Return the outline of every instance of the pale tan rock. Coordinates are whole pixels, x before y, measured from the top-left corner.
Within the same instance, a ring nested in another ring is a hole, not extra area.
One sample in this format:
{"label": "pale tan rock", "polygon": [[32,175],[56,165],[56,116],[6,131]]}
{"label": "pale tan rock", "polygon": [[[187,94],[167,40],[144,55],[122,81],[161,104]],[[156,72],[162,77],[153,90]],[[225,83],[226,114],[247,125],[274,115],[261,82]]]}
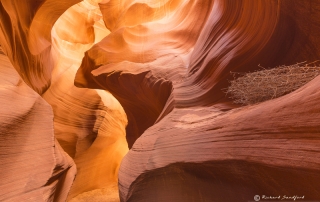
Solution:
{"label": "pale tan rock", "polygon": [[99,189],[87,192],[85,192],[70,200],[70,202],[119,202],[118,186],[116,184],[116,186],[106,189]]}

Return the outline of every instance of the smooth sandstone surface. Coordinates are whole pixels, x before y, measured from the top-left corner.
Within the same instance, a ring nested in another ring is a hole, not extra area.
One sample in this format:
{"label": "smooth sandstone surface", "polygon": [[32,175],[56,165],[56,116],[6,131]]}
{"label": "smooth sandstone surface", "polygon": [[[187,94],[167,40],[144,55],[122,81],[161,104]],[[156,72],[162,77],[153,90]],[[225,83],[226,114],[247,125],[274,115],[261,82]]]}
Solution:
{"label": "smooth sandstone surface", "polygon": [[53,123],[53,115],[51,106],[47,103],[35,92],[25,84],[13,67],[7,56],[0,54],[0,83],[1,87],[0,102],[2,106],[0,110],[0,160],[1,164],[0,169],[0,201],[65,201],[69,190],[76,174],[76,168],[72,159],[65,153],[56,140],[54,136]]}
{"label": "smooth sandstone surface", "polygon": [[[27,5],[18,5],[14,2],[3,2],[4,11],[2,15],[11,19],[2,18],[4,32],[2,34],[1,43],[6,53],[13,62],[15,67],[22,76],[22,78],[52,106],[51,112],[53,121],[49,127],[53,127],[54,135],[63,149],[69,155],[65,154],[71,162],[77,163],[77,168],[73,167],[74,175],[77,170],[77,176],[66,182],[62,190],[51,190],[52,194],[56,193],[57,197],[61,197],[60,201],[71,200],[80,194],[95,190],[102,190],[103,198],[119,201],[118,186],[118,172],[121,160],[128,150],[125,134],[125,128],[127,124],[126,115],[117,100],[108,92],[90,89],[80,89],[74,86],[73,81],[77,69],[80,65],[84,52],[89,49],[92,45],[110,33],[104,26],[97,2],[91,1],[84,1],[74,5],[64,2],[43,2],[38,8],[36,14],[28,12],[32,2]],[[14,27],[30,26],[30,29],[15,33],[15,37],[21,37],[21,41],[17,40],[13,45],[8,22]],[[22,18],[22,13],[28,16],[34,17],[31,24],[13,20],[14,14]],[[42,80],[44,72],[48,70],[48,79]],[[45,7],[50,4],[58,8],[53,13],[52,8]],[[41,12],[51,10],[45,18]],[[43,58],[36,64],[28,63]],[[40,40],[46,48],[41,50]],[[24,37],[28,38],[30,43],[26,44]],[[46,24],[38,25],[40,19]],[[22,55],[24,58],[19,58],[15,54]],[[63,180],[64,176],[60,174],[59,179]],[[38,73],[31,73],[37,68]],[[17,10],[11,10],[13,6]],[[20,52],[25,48],[26,52]],[[23,98],[19,102],[24,103]],[[42,15],[42,19],[37,17]],[[18,52],[14,51],[13,46]],[[42,55],[47,52],[45,57]],[[63,8],[67,10],[62,12]]]}
{"label": "smooth sandstone surface", "polygon": [[76,86],[80,86],[94,88],[102,88],[107,87],[110,92],[117,98],[123,107],[128,117],[127,140],[130,148],[139,136],[149,127],[154,124],[162,111],[172,90],[172,79],[176,82],[181,81],[186,73],[190,58],[191,53],[202,28],[212,7],[213,2],[209,1],[183,1],[179,0],[167,1],[113,1],[100,5],[100,7],[106,27],[111,30],[110,34],[88,51],[76,76],[75,82]]}
{"label": "smooth sandstone surface", "polygon": [[[9,201],[131,201],[161,202],[165,201],[184,202],[214,201],[233,202],[251,201],[255,195],[302,195],[307,200],[320,200],[319,185],[320,154],[319,129],[320,110],[318,106],[319,95],[319,77],[288,95],[252,106],[241,106],[233,104],[224,91],[232,77],[230,71],[245,72],[257,70],[259,64],[266,68],[306,61],[311,62],[320,59],[320,2],[316,0],[92,0],[39,0],[22,1],[14,0],[1,0],[0,5],[0,70],[1,84],[0,102],[5,105],[0,114],[1,133],[0,138],[0,200]],[[2,53],[7,55],[13,66],[9,62]]]}
{"label": "smooth sandstone surface", "polygon": [[[318,122],[320,109],[317,104],[320,95],[318,91],[320,77],[317,78],[304,87],[295,92],[283,97],[260,104],[222,112],[214,107],[201,107],[189,109],[175,109],[167,116],[157,124],[150,128],[139,138],[123,161],[120,171],[120,188],[123,201],[197,201],[202,194],[202,201],[247,201],[257,194],[262,194],[274,196],[294,194],[303,195],[311,200],[319,199],[319,181],[320,177],[318,173],[319,165],[319,130]],[[172,172],[182,176],[176,178]],[[212,187],[211,191],[207,190],[206,186]],[[158,168],[163,168],[160,174]],[[181,164],[174,167],[177,162]],[[194,190],[192,192],[186,191],[190,189]],[[152,191],[148,187],[153,187]]]}
{"label": "smooth sandstone surface", "polygon": [[18,0],[2,0],[0,6],[0,25],[2,29],[0,33],[0,39],[2,47],[5,50],[6,54],[21,77],[30,87],[41,95],[50,85],[51,74],[54,63],[51,53],[51,30],[54,23],[68,8],[77,3],[81,0],[65,0],[61,1],[49,0],[40,0],[24,1],[22,2]]}
{"label": "smooth sandstone surface", "polygon": [[95,190],[112,190],[113,195],[107,192],[102,195],[107,201],[109,197],[114,198],[117,196],[119,200],[117,185],[118,179],[118,172],[122,158],[129,151],[125,137],[125,128],[127,124],[127,120],[125,112],[119,103],[110,93],[100,90],[78,88],[74,86],[74,78],[77,70],[81,63],[85,51],[89,49],[94,43],[110,33],[104,26],[98,6],[87,1],[84,1],[71,7],[61,16],[53,26],[51,35],[53,43],[51,52],[53,53],[55,64],[52,74],[51,81],[51,85],[42,97],[53,107],[55,136],[60,143],[62,147],[74,160],[77,166],[77,175],[68,196],[68,201],[83,193]]}
{"label": "smooth sandstone surface", "polygon": [[[215,0],[210,2],[194,1],[169,1],[181,9],[188,8],[188,12],[174,12],[170,15],[170,7],[167,15],[163,16],[153,13],[156,1],[141,2],[137,0],[114,11],[112,1],[100,6],[107,27],[111,30],[111,34],[88,51],[74,80],[77,86],[110,90],[124,107],[129,119],[139,130],[127,129],[128,144],[133,146],[122,162],[119,175],[120,201],[212,201],[216,195],[216,201],[235,201],[238,195],[240,201],[252,200],[255,194],[303,194],[309,199],[318,199],[319,193],[314,187],[319,187],[317,171],[319,167],[319,134],[317,121],[319,117],[317,102],[318,78],[298,90],[287,96],[253,106],[245,107],[233,105],[223,91],[231,78],[230,71],[246,72],[258,69],[259,64],[265,67],[272,67],[304,61],[313,62],[319,58],[319,47],[314,45],[319,43],[319,12],[320,5],[318,1],[294,1],[285,0],[248,1]],[[141,102],[147,102],[152,99],[146,87],[153,93],[153,84],[158,82],[163,89],[156,93],[166,98],[159,107],[161,112],[154,115],[155,124],[147,123],[141,118],[155,107],[144,104],[142,110],[127,103],[135,98]],[[198,27],[191,26],[189,22],[197,20],[193,13],[203,14],[203,20],[199,20]],[[163,24],[170,28],[170,35],[160,28]],[[119,17],[116,21],[103,9]],[[131,9],[144,16],[130,15]],[[185,36],[196,38],[185,42]],[[139,91],[131,86],[139,86],[143,91]],[[207,186],[216,187],[208,192]],[[161,33],[161,37],[155,37],[156,33]],[[224,167],[230,173],[223,173]],[[300,186],[292,185],[296,181]],[[210,168],[216,173],[209,173]],[[170,96],[166,95],[169,88]],[[191,34],[194,29],[196,35]],[[134,84],[139,80],[139,85]],[[129,94],[135,92],[134,96]]]}

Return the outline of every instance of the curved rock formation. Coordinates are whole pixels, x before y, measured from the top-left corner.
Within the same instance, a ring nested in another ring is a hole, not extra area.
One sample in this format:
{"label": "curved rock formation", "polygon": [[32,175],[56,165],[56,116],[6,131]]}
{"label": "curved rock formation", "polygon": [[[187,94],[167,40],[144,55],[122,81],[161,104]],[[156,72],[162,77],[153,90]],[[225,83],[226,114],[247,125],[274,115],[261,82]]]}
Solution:
{"label": "curved rock formation", "polygon": [[[142,201],[155,198],[151,201],[166,201],[154,196],[163,196],[170,201],[198,201],[199,193],[203,197],[200,201],[209,201],[216,197],[218,201],[245,201],[251,200],[255,194],[262,194],[274,196],[283,195],[304,195],[311,200],[319,199],[319,191],[314,187],[320,187],[319,181],[320,177],[317,173],[319,166],[320,153],[319,148],[320,143],[318,126],[319,108],[316,103],[320,95],[318,91],[320,76],[307,85],[295,92],[283,97],[252,106],[244,107],[224,112],[214,107],[200,107],[189,109],[175,109],[157,124],[147,130],[136,142],[123,161],[120,171],[120,186],[122,201]],[[172,174],[162,175],[160,173],[168,172],[189,173],[184,179],[185,174],[181,174],[181,178],[176,177]],[[224,184],[220,188],[207,191],[205,187],[217,187],[220,183]],[[142,187],[149,187],[151,182],[153,186],[153,192],[149,192]],[[186,194],[175,194],[175,189],[184,190]],[[181,162],[177,169],[173,169],[176,162]],[[191,187],[196,190],[192,192],[187,191]],[[200,185],[194,185],[195,179]],[[229,196],[230,189],[233,194]],[[222,169],[228,169],[228,173]],[[203,177],[205,182],[201,182]],[[158,168],[162,168],[160,172]]]}
{"label": "curved rock formation", "polygon": [[2,0],[0,4],[0,27],[2,28],[0,34],[0,41],[2,46],[13,65],[21,77],[32,89],[41,94],[50,86],[51,73],[53,66],[53,61],[51,55],[51,29],[56,20],[71,6],[81,1],[79,0],[64,1],[46,0],[35,0],[22,2],[18,0]]}
{"label": "curved rock formation", "polygon": [[0,110],[0,159],[1,163],[0,170],[1,177],[0,184],[0,201],[65,201],[70,188],[74,179],[76,172],[76,168],[73,161],[62,149],[54,137],[53,124],[53,115],[51,107],[36,93],[22,81],[6,56],[0,54],[0,83],[1,87],[0,102],[2,106]]}
{"label": "curved rock formation", "polygon": [[[316,0],[147,0],[87,0],[81,1],[34,0],[26,2],[2,0],[0,4],[0,41],[3,50],[8,56],[18,74],[4,62],[0,69],[1,87],[0,102],[6,105],[0,114],[1,131],[0,138],[0,159],[7,167],[1,166],[0,200],[49,201],[117,200],[118,168],[120,196],[121,201],[182,201],[219,201],[228,202],[253,200],[254,195],[281,196],[303,195],[305,200],[319,200],[320,165],[319,116],[319,77],[297,90],[285,96],[255,105],[243,107],[232,103],[223,91],[232,77],[229,71],[246,72],[256,70],[259,63],[266,68],[306,61],[311,62],[320,58],[320,2]],[[73,160],[77,166],[78,175],[71,186],[76,171]],[[26,168],[24,172],[19,172],[23,164]],[[121,162],[128,149],[128,145],[131,149]]]}
{"label": "curved rock formation", "polygon": [[[64,154],[72,163],[71,156],[77,165],[77,175],[74,181],[69,177],[62,190],[52,191],[52,195],[57,194],[55,201],[65,201],[67,196],[69,200],[85,192],[96,190],[109,190],[103,197],[119,198],[117,185],[120,162],[128,150],[125,134],[125,128],[127,124],[126,115],[117,100],[109,93],[101,90],[83,89],[75,88],[73,80],[85,51],[98,41],[110,33],[105,27],[96,1],[84,1],[71,7],[71,3],[47,1],[37,7],[31,3],[27,6],[34,6],[36,13],[29,13],[28,7],[17,6],[16,2],[3,2],[3,11],[2,15],[8,18],[1,18],[3,31],[0,40],[22,78],[52,106],[54,118],[54,134],[63,149],[68,155]],[[24,30],[10,35],[10,26],[16,28],[30,26]],[[30,18],[32,22],[14,21],[14,16]],[[61,8],[69,9],[62,15]],[[39,25],[40,20],[48,24]],[[58,8],[52,13],[53,5]],[[64,176],[60,175],[58,179],[63,180]],[[44,17],[44,12],[51,11]],[[14,37],[20,38],[14,42]],[[21,55],[20,59],[15,54]],[[39,61],[35,64],[31,62]],[[75,175],[75,165],[73,171]],[[46,201],[51,199],[43,199]]]}
{"label": "curved rock formation", "polygon": [[[217,183],[217,179],[234,192],[239,193],[240,201],[253,200],[254,192],[270,194],[303,194],[310,199],[317,199],[319,192],[311,188],[304,179],[320,179],[316,173],[319,167],[319,146],[317,126],[318,110],[316,103],[318,78],[299,90],[287,96],[254,106],[239,108],[227,98],[222,89],[227,86],[231,71],[251,71],[257,69],[259,63],[266,67],[272,67],[282,64],[290,64],[303,61],[313,61],[319,58],[319,48],[314,44],[320,44],[317,34],[319,33],[319,2],[315,1],[264,0],[260,1],[240,0],[242,1],[220,0],[202,2],[202,1],[166,1],[178,6],[176,10],[189,12],[176,12],[171,15],[169,6],[167,15],[155,14],[155,7],[161,10],[161,2],[158,8],[155,2],[147,3],[140,1],[133,1],[120,8],[110,2],[100,6],[107,27],[111,30],[111,34],[88,51],[76,76],[76,86],[110,90],[123,106],[129,117],[129,122],[143,129],[152,124],[139,120],[154,108],[145,103],[152,101],[152,97],[144,98],[148,91],[162,93],[152,89],[152,84],[164,80],[172,84],[170,96],[161,95],[166,98],[158,108],[163,110],[155,114],[156,123],[139,137],[143,131],[137,133],[127,129],[127,139],[135,142],[122,163],[119,177],[121,201],[201,201],[212,200],[214,196],[225,201],[235,201],[233,197],[223,197],[228,195],[228,190],[221,191]],[[273,188],[256,184],[267,176],[271,177],[264,180],[268,184],[273,183],[280,175],[284,175]],[[196,180],[201,177],[202,170],[207,181],[198,180],[200,188],[193,192],[187,192]],[[231,165],[235,168],[229,170],[231,178],[220,170]],[[290,186],[292,177],[305,187]],[[200,12],[198,27],[190,26],[190,21],[195,21]],[[204,185],[217,187],[217,190],[205,191]],[[160,175],[170,173],[187,173],[178,178],[171,174]],[[248,183],[244,188],[230,186],[234,183],[238,185]],[[171,32],[162,31],[161,25],[166,25]],[[182,185],[184,175],[189,185]],[[243,180],[250,172],[254,177]],[[176,194],[175,190],[184,191],[185,194]],[[138,12],[137,17],[132,17],[132,11]],[[248,167],[249,172],[237,172]],[[136,81],[143,92],[137,91]],[[312,185],[316,187],[320,184],[315,180]],[[130,101],[134,102],[137,106],[126,104]],[[145,110],[133,113],[143,106]],[[216,173],[208,173],[211,167]],[[282,170],[291,170],[286,175]],[[189,44],[184,40],[190,36]],[[186,162],[177,166],[176,162]],[[144,100],[142,106],[138,100]],[[116,21],[112,16],[119,16]],[[148,82],[150,76],[155,77]],[[149,192],[149,187],[155,190]],[[194,7],[187,5],[199,5]],[[135,94],[133,98],[131,92]]]}
{"label": "curved rock formation", "polygon": [[139,2],[141,1],[122,2],[120,7],[118,1],[114,0],[100,6],[106,26],[111,30],[111,33],[99,43],[89,50],[85,57],[76,77],[75,86],[105,89],[111,92],[119,101],[124,108],[128,117],[129,123],[127,130],[127,140],[130,147],[141,134],[156,121],[165,105],[168,98],[172,90],[172,83],[182,80],[187,70],[189,63],[190,54],[212,7],[212,2],[203,0],[199,1],[186,1],[176,0]]}
{"label": "curved rock formation", "polygon": [[57,21],[52,29],[52,38],[53,44],[52,48],[55,64],[52,74],[51,85],[43,95],[44,99],[53,107],[54,117],[55,135],[62,147],[74,160],[77,166],[78,172],[69,194],[68,199],[72,199],[85,192],[102,189],[111,190],[112,194],[104,195],[106,199],[110,197],[114,198],[114,195],[118,193],[117,185],[118,179],[118,172],[121,160],[128,150],[127,143],[125,137],[125,128],[127,124],[127,118],[121,106],[115,98],[109,93],[101,90],[85,89],[78,88],[74,86],[73,79],[80,64],[85,51],[91,47],[94,43],[110,33],[103,25],[98,5],[89,1],[84,1],[69,8]]}

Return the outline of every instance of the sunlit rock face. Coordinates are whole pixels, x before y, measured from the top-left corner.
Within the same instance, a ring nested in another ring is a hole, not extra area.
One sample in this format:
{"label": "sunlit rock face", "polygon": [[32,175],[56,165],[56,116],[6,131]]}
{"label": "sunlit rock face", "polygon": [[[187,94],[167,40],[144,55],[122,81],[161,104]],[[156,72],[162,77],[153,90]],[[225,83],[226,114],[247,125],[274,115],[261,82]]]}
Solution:
{"label": "sunlit rock face", "polygon": [[68,8],[76,3],[80,2],[80,0],[63,1],[45,0],[35,0],[22,2],[18,0],[11,1],[7,0],[2,0],[0,6],[0,22],[2,30],[0,33],[0,38],[1,44],[13,65],[21,77],[32,89],[41,94],[50,86],[51,73],[53,66],[53,60],[51,56],[51,30],[54,23]]}
{"label": "sunlit rock face", "polygon": [[[0,157],[1,163],[0,200],[27,201],[147,201],[158,202],[169,201],[180,202],[219,201],[223,202],[252,201],[255,195],[286,196],[304,196],[308,200],[319,200],[320,175],[319,108],[319,77],[288,95],[259,104],[245,107],[233,104],[223,91],[231,78],[230,71],[244,72],[257,70],[259,64],[266,68],[305,61],[312,62],[320,58],[320,2],[316,0],[90,0],[81,1],[33,0],[28,1],[2,0],[0,4],[0,45],[15,69],[9,65],[8,59],[1,59],[1,89],[0,100],[6,107],[1,111]],[[26,165],[23,172],[17,170]]]}
{"label": "sunlit rock face", "polygon": [[[110,33],[105,27],[101,17],[101,13],[97,4],[88,1],[84,1],[69,8],[57,21],[52,30],[52,42],[53,40],[52,53],[54,58],[55,64],[52,74],[50,88],[42,95],[47,102],[52,105],[55,117],[54,121],[55,131],[55,135],[62,147],[74,160],[77,166],[78,172],[69,194],[68,199],[74,198],[82,193],[94,190],[103,189],[111,190],[114,195],[118,196],[118,191],[117,187],[118,179],[118,172],[121,160],[128,150],[127,143],[125,137],[125,128],[127,124],[127,120],[126,115],[118,101],[109,93],[104,91],[98,90],[78,88],[74,86],[74,78],[86,50],[90,48],[95,42],[100,40]],[[110,193],[102,197],[108,198]]]}
{"label": "sunlit rock face", "polygon": [[141,134],[156,121],[163,109],[173,89],[173,84],[182,81],[187,72],[190,61],[190,56],[202,28],[206,21],[209,14],[212,9],[213,2],[204,0],[200,1],[184,1],[180,0],[160,1],[124,1],[112,0],[107,3],[99,5],[100,7],[106,27],[112,31],[109,35],[87,52],[76,77],[76,85],[80,87],[86,87],[108,89],[119,101],[124,108],[128,117],[129,123],[127,130],[127,139],[130,147]]}
{"label": "sunlit rock face", "polygon": [[[3,29],[8,32],[1,32],[1,42],[6,52],[23,78],[35,92],[30,89],[34,94],[39,93],[52,108],[49,107],[51,121],[47,128],[52,128],[51,135],[47,133],[47,138],[53,138],[53,133],[64,151],[73,166],[72,168],[73,176],[70,176],[62,189],[52,190],[47,194],[57,194],[56,198],[51,196],[44,200],[66,201],[65,200],[79,201],[84,196],[76,197],[84,193],[89,192],[98,193],[102,192],[101,196],[107,200],[119,201],[118,186],[118,172],[121,160],[128,150],[125,134],[125,128],[127,124],[126,114],[120,104],[110,93],[101,90],[87,89],[81,89],[74,86],[74,78],[85,52],[95,43],[110,33],[104,24],[97,2],[89,1],[84,1],[74,5],[51,2],[52,6],[60,7],[55,11],[46,7],[50,2],[45,2],[38,8],[30,28],[16,33],[16,37],[24,37],[29,36],[30,43],[26,44],[24,40],[18,41],[11,45],[13,39],[9,27],[11,22],[13,26],[28,26],[21,22],[7,19],[3,19]],[[21,12],[27,12],[26,16],[33,17],[23,5],[21,7],[12,2],[3,2],[4,9],[2,15],[12,12],[19,16]],[[52,23],[46,31],[44,26],[35,28],[40,19],[47,23]],[[37,18],[46,8],[52,11],[46,18]],[[40,58],[44,59],[32,67],[29,63]],[[65,11],[56,16],[56,12],[64,5]],[[59,169],[59,179],[63,182],[64,176]],[[51,17],[58,17],[51,22],[44,20]],[[35,173],[30,173],[30,180],[36,177]],[[38,164],[47,163],[39,159]],[[22,55],[24,59],[19,58],[15,55]],[[9,10],[16,6],[18,10]],[[41,44],[47,47],[41,50]],[[38,73],[31,73],[37,68]],[[35,185],[30,188],[39,189]],[[17,140],[16,145],[22,144]],[[19,102],[24,103],[23,98]],[[44,51],[47,55],[43,57]],[[47,74],[48,79],[43,75]],[[61,166],[65,166],[61,161]]]}

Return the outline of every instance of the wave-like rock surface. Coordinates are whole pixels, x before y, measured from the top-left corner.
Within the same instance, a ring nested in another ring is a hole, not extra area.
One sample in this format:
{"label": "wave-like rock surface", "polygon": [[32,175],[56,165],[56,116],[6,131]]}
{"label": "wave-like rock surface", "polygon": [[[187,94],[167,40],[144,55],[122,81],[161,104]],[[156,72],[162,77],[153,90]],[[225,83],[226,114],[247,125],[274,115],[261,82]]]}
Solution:
{"label": "wave-like rock surface", "polygon": [[50,0],[40,0],[24,1],[22,2],[18,0],[2,0],[0,3],[0,25],[1,29],[0,34],[0,42],[11,62],[21,77],[32,89],[41,94],[50,86],[51,73],[54,66],[54,62],[51,56],[51,29],[56,20],[70,7],[81,0],[60,1]]}
{"label": "wave-like rock surface", "polygon": [[[98,41],[110,33],[104,25],[97,1],[86,0],[79,3],[75,1],[68,2],[46,1],[33,1],[22,3],[1,1],[1,36],[0,41],[16,69],[24,81],[44,98],[52,107],[50,114],[55,119],[47,127],[52,129],[53,124],[55,137],[63,149],[67,154],[63,153],[73,163],[73,159],[78,168],[73,167],[72,171],[78,173],[74,180],[69,177],[66,183],[60,185],[61,189],[54,190],[49,194],[56,195],[54,201],[79,200],[77,196],[90,191],[97,192],[101,191],[106,194],[100,197],[119,201],[118,188],[118,172],[121,160],[128,150],[125,134],[125,128],[127,124],[126,114],[117,100],[109,93],[101,90],[87,89],[81,89],[74,86],[74,77],[85,51]],[[62,174],[56,177],[60,182],[65,178]],[[27,189],[37,186],[28,184]],[[38,191],[34,196],[41,197]],[[18,138],[16,144],[21,144]],[[27,172],[33,177],[34,173]],[[24,103],[23,98],[18,101]],[[42,163],[39,159],[38,166]],[[5,193],[7,189],[0,192]],[[51,199],[43,199],[46,201]]]}
{"label": "wave-like rock surface", "polygon": [[[230,71],[246,72],[256,70],[259,64],[267,68],[279,65],[320,59],[320,2],[316,0],[200,0],[87,0],[81,1],[34,0],[26,1],[2,0],[0,4],[1,82],[0,102],[5,106],[0,112],[0,157],[1,163],[0,200],[17,201],[77,201],[106,198],[116,200],[118,168],[121,201],[221,201],[228,202],[252,200],[254,195],[303,195],[308,200],[319,200],[320,175],[319,126],[320,110],[317,103],[319,99],[319,77],[289,95],[252,106],[243,107],[233,104],[223,91],[232,77]],[[128,150],[124,135],[128,117],[126,139],[131,149],[120,165],[121,160]],[[1,53],[6,53],[15,68],[15,72]],[[76,163],[78,174],[71,187],[76,171]]]}
{"label": "wave-like rock surface", "polygon": [[69,190],[76,174],[76,168],[72,159],[65,153],[56,140],[54,136],[53,123],[53,114],[50,105],[27,85],[23,81],[15,70],[6,56],[0,54],[0,101],[1,105],[0,114],[0,181],[0,201],[65,201]]}
{"label": "wave-like rock surface", "polygon": [[[319,168],[319,134],[318,127],[319,111],[316,100],[320,95],[317,93],[319,78],[287,96],[253,106],[239,108],[222,92],[232,78],[230,71],[246,72],[256,70],[259,64],[265,67],[272,67],[304,61],[313,61],[320,58],[319,45],[320,22],[319,1],[277,0],[263,0],[259,1],[243,0],[235,1],[231,0],[195,1],[142,1],[130,1],[120,7],[113,1],[100,5],[106,26],[111,30],[111,34],[88,51],[76,76],[76,86],[110,90],[123,106],[128,115],[129,123],[140,129],[136,132],[128,127],[127,136],[130,145],[136,141],[122,163],[119,175],[121,201],[245,201],[252,200],[254,195],[259,194],[293,195],[300,194],[311,200],[319,199],[319,192],[311,187],[319,187],[317,172]],[[153,99],[149,92],[157,92],[164,100],[155,107],[151,106]],[[152,85],[157,82],[164,88],[160,91],[154,90]],[[146,117],[153,111],[158,112],[149,117],[150,123],[145,122],[141,117]],[[292,185],[293,179],[298,182],[299,186]],[[162,16],[162,6],[167,9]],[[207,187],[215,187],[210,192]],[[170,96],[165,93],[170,89]],[[131,101],[136,105],[128,105]]]}
{"label": "wave-like rock surface", "polygon": [[129,123],[127,129],[127,139],[130,148],[135,140],[149,127],[154,124],[162,111],[173,88],[172,83],[182,80],[187,71],[191,52],[197,39],[201,29],[205,23],[212,7],[213,2],[201,0],[199,1],[183,1],[179,0],[161,1],[152,1],[144,2],[136,1],[120,2],[120,7],[118,1],[113,0],[105,4],[100,5],[106,26],[112,31],[109,35],[87,52],[80,69],[76,77],[76,85],[82,87],[86,87],[106,89],[112,93],[119,101],[124,108],[128,117]]}
{"label": "wave-like rock surface", "polygon": [[[139,138],[123,161],[120,171],[120,186],[122,201],[245,201],[252,200],[254,195],[261,194],[273,196],[284,195],[303,195],[310,200],[320,199],[317,187],[320,187],[318,170],[320,165],[320,143],[318,126],[319,108],[317,101],[320,96],[318,92],[320,77],[318,77],[307,85],[295,92],[283,97],[253,106],[244,107],[224,112],[214,107],[200,107],[189,109],[175,109],[157,124],[150,128]],[[146,187],[152,187],[152,191]]]}
{"label": "wave-like rock surface", "polygon": [[122,158],[127,153],[128,149],[127,143],[125,137],[125,128],[127,124],[127,120],[125,112],[119,103],[110,93],[99,90],[79,88],[75,87],[73,79],[84,55],[84,52],[91,47],[94,43],[110,33],[104,26],[99,9],[98,4],[88,1],[84,1],[69,8],[57,21],[52,30],[52,38],[53,44],[51,52],[53,53],[55,64],[52,74],[51,85],[43,95],[44,99],[53,107],[55,136],[60,143],[62,147],[74,160],[77,166],[77,175],[68,196],[68,200],[77,201],[82,193],[95,190],[94,194],[100,190],[108,190],[107,194],[103,196],[107,201],[110,198],[119,198],[117,185],[118,181],[118,172]]}

